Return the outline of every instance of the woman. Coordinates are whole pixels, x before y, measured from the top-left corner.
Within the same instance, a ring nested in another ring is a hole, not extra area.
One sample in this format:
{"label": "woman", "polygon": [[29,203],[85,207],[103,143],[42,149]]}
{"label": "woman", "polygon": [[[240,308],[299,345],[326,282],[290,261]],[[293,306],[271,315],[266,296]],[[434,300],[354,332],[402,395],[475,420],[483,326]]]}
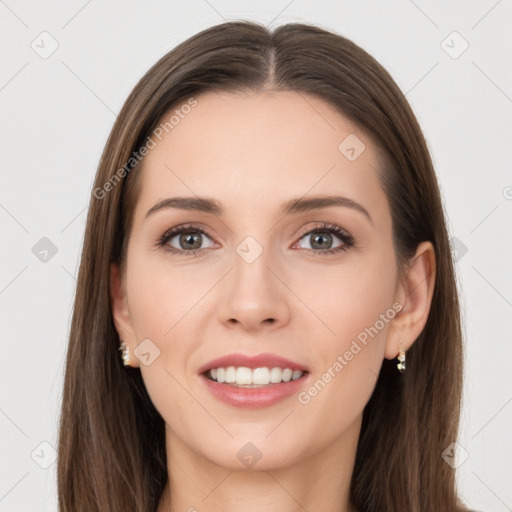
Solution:
{"label": "woman", "polygon": [[116,120],[99,165],[89,209],[68,350],[59,441],[58,479],[60,511],[106,511],[243,510],[465,511],[456,493],[452,449],[457,437],[462,379],[461,328],[456,282],[439,189],[425,140],[409,104],[389,74],[365,51],[347,39],[314,26],[292,23],[271,31],[253,22],[229,22],[206,30],[185,41],[158,61],[135,86]]}

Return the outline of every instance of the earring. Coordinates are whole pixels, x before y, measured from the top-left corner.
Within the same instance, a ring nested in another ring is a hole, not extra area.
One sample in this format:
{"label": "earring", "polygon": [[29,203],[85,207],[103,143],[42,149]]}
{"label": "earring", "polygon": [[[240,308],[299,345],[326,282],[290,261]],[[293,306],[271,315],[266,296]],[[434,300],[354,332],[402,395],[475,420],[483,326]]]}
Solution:
{"label": "earring", "polygon": [[405,364],[405,351],[401,350],[400,349],[398,356],[397,356],[399,361],[397,365],[398,370],[402,373],[404,372],[406,367]]}
{"label": "earring", "polygon": [[130,366],[129,361],[129,346],[123,341],[120,346],[118,350],[122,350],[122,358],[124,366]]}

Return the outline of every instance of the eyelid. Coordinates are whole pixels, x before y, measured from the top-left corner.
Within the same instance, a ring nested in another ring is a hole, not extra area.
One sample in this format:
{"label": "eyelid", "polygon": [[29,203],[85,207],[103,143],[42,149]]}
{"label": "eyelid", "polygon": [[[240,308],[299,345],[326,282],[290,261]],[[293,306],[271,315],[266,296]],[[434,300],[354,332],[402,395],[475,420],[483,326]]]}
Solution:
{"label": "eyelid", "polygon": [[182,250],[172,247],[167,247],[170,240],[179,235],[188,231],[201,233],[210,239],[214,243],[216,243],[214,237],[209,234],[208,230],[195,223],[184,223],[175,226],[165,231],[162,235],[157,238],[155,245],[156,249],[163,249],[173,254],[180,255],[186,255],[190,256],[202,252],[205,248],[194,249],[189,251]]}
{"label": "eyelid", "polygon": [[345,251],[356,246],[356,241],[349,231],[336,224],[328,223],[330,222],[319,221],[317,226],[306,228],[302,228],[297,236],[297,241],[292,245],[294,246],[306,236],[318,233],[327,232],[337,237],[342,243],[342,245],[334,248],[326,249],[302,249],[313,253],[314,254],[321,254],[325,255],[334,254]]}
{"label": "eyelid", "polygon": [[[315,254],[330,254],[345,251],[349,248],[355,245],[354,237],[345,229],[338,225],[322,221],[317,221],[317,225],[312,227],[305,227],[300,230],[292,246],[293,248],[303,238],[316,232],[329,232],[341,240],[343,246],[324,250],[320,249],[301,249],[305,251],[313,252]],[[163,235],[157,239],[157,248],[163,248],[169,252],[175,254],[192,256],[202,252],[210,247],[188,250],[188,251],[175,248],[167,248],[165,247],[171,239],[187,231],[200,233],[211,239],[213,243],[217,243],[214,237],[209,234],[208,230],[195,223],[183,223],[166,230]]]}
{"label": "eyelid", "polygon": [[296,236],[300,239],[306,235],[311,234],[315,232],[324,230],[326,231],[331,230],[340,234],[338,236],[344,235],[347,238],[352,240],[353,238],[351,234],[346,230],[340,226],[328,222],[318,221],[318,225],[312,227],[302,228]]}

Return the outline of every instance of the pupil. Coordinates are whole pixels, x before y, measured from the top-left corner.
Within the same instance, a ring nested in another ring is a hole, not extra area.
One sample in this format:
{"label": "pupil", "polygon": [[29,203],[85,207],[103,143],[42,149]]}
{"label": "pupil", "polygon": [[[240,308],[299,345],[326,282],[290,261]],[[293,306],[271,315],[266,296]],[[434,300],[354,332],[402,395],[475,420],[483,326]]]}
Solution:
{"label": "pupil", "polygon": [[[192,249],[200,248],[201,245],[200,236],[196,234],[185,233],[187,234],[182,234],[180,238],[180,243],[185,247]],[[194,246],[194,241],[196,244],[196,246]]]}
{"label": "pupil", "polygon": [[[314,235],[313,236],[313,240],[312,244],[311,244],[314,249],[319,248],[330,248],[332,244],[332,238],[329,234],[329,238],[321,234],[316,234]],[[317,242],[319,239],[325,241],[323,242],[327,242],[327,245],[322,245],[322,242],[318,243]],[[316,248],[315,245],[319,245]]]}

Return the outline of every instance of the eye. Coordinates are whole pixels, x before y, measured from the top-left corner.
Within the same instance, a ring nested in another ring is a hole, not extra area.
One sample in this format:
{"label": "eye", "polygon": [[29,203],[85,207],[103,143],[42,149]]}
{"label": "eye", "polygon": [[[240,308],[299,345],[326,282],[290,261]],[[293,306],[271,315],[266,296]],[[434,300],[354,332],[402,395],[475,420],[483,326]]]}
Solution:
{"label": "eye", "polygon": [[304,249],[309,250],[316,254],[329,254],[347,250],[355,244],[354,239],[349,233],[342,228],[338,226],[330,224],[323,224],[308,231],[302,235],[299,241],[304,240],[306,246],[302,245],[299,247]]}
{"label": "eye", "polygon": [[[204,249],[212,246],[213,241],[204,230],[196,226],[190,225],[185,225],[172,228],[162,235],[156,244],[175,254],[188,256],[196,254]],[[207,242],[209,239],[210,243]]]}
{"label": "eye", "polygon": [[[164,233],[157,241],[157,247],[162,248],[171,253],[182,256],[198,256],[203,250],[213,246],[214,242],[204,229],[194,225],[180,225],[172,228]],[[331,224],[322,224],[301,234],[298,244],[300,249],[304,249],[313,253],[325,255],[345,251],[356,244],[351,234],[339,226]]]}

